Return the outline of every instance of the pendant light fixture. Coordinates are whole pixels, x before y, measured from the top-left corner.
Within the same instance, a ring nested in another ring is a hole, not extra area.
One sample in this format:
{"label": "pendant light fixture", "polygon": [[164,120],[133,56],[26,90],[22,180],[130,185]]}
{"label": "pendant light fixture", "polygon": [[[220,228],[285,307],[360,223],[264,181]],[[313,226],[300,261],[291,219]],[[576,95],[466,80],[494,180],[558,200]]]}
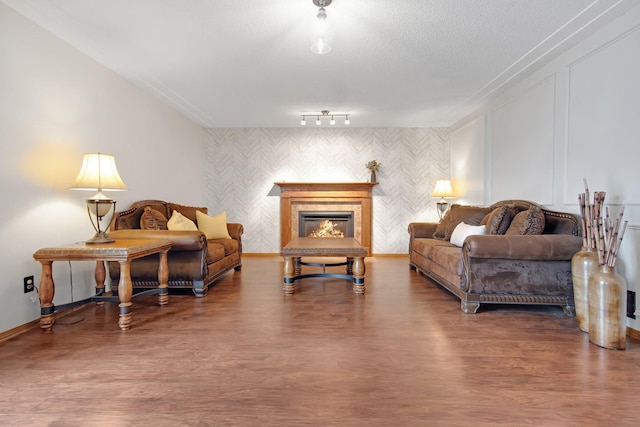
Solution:
{"label": "pendant light fixture", "polygon": [[314,5],[319,7],[316,17],[316,26],[314,36],[314,41],[311,47],[311,51],[316,54],[325,54],[330,52],[331,48],[328,40],[327,21],[326,23],[327,15],[325,7],[329,6],[332,2],[332,0],[312,0]]}

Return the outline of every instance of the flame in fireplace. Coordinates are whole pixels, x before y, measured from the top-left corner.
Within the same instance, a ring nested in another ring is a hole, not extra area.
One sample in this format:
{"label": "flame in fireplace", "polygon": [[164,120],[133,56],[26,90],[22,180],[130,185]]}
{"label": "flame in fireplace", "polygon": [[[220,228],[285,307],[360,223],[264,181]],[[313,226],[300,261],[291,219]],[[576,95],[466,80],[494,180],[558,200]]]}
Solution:
{"label": "flame in fireplace", "polygon": [[336,238],[344,238],[344,233],[336,228],[338,224],[336,224],[329,220],[324,219],[326,220],[322,220],[318,228],[310,233],[307,237],[313,237]]}

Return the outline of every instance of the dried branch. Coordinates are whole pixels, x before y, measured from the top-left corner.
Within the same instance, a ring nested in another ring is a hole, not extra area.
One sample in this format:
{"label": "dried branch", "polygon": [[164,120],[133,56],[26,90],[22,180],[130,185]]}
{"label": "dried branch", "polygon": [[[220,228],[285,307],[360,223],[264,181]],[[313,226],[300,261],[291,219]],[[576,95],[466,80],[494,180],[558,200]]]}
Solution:
{"label": "dried branch", "polygon": [[[590,194],[586,178],[583,178],[585,192],[578,195],[578,199],[582,218],[583,230],[583,246],[589,248],[595,248],[598,255],[600,265],[606,265],[610,267],[614,267],[618,253],[627,224],[627,220],[623,222],[624,207],[622,207],[618,216],[614,221],[610,217],[608,207],[604,206],[606,196],[606,192],[598,191],[593,193],[593,204],[590,203]],[[620,232],[620,224],[623,224],[622,230]]]}
{"label": "dried branch", "polygon": [[583,238],[583,247],[589,247],[589,238],[587,226],[586,211],[584,193],[578,195],[579,204],[580,208],[580,212],[582,220]]}
{"label": "dried branch", "polygon": [[612,268],[614,268],[617,257],[618,252],[628,223],[628,221],[624,221],[623,227],[615,246],[613,253],[613,255],[609,265]]}

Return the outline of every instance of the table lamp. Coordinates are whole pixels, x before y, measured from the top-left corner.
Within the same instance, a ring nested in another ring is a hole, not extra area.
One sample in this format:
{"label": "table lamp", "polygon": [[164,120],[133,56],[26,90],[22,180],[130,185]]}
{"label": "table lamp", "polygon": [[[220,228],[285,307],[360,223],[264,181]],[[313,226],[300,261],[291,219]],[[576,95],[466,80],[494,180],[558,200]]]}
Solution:
{"label": "table lamp", "polygon": [[436,197],[440,197],[440,200],[437,202],[438,214],[441,221],[443,217],[448,208],[449,204],[446,200],[446,198],[453,198],[454,196],[450,180],[438,180],[431,196],[435,198]]}
{"label": "table lamp", "polygon": [[[115,212],[116,201],[103,194],[103,191],[126,191],[127,187],[119,176],[113,156],[100,153],[84,154],[83,162],[79,173],[70,190],[79,190],[98,191],[95,195],[90,198],[86,199],[88,215],[96,232],[94,236],[85,242],[93,244],[114,242],[115,240],[109,237],[106,232]],[[107,226],[102,231],[101,224],[104,217],[111,212],[111,216],[107,222]]]}

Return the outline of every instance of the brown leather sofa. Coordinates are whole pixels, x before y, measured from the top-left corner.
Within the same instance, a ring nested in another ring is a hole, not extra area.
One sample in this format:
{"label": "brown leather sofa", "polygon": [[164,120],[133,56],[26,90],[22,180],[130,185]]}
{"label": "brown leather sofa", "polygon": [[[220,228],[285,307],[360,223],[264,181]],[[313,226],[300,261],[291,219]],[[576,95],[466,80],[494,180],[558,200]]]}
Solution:
{"label": "brown leather sofa", "polygon": [[[158,200],[144,200],[133,203],[129,209],[115,214],[111,226],[112,231],[108,234],[116,239],[131,238],[144,238],[168,240],[173,244],[168,254],[169,280],[169,288],[191,288],[197,297],[205,296],[210,285],[221,276],[232,269],[240,272],[242,264],[242,243],[243,225],[236,223],[226,223],[230,239],[207,239],[203,232],[195,230],[183,231],[163,229],[141,229],[141,220],[146,206],[161,213],[163,217],[169,219],[175,210],[197,224],[196,210],[207,215],[207,208],[186,206]],[[133,288],[149,288],[158,286],[158,254],[131,261],[130,270]],[[120,267],[118,262],[109,262],[108,267],[112,283],[117,283],[120,275]]]}
{"label": "brown leather sofa", "polygon": [[[575,310],[571,272],[571,260],[574,254],[580,250],[582,245],[580,220],[576,215],[551,211],[531,202],[520,200],[505,200],[486,207],[453,205],[440,223],[410,223],[408,229],[410,236],[409,250],[410,268],[426,276],[461,299],[461,309],[466,313],[475,313],[481,304],[536,304],[561,306],[567,315],[575,317]],[[477,226],[485,226],[485,234],[467,236],[460,247],[451,243],[450,239],[455,229],[461,223]]]}

